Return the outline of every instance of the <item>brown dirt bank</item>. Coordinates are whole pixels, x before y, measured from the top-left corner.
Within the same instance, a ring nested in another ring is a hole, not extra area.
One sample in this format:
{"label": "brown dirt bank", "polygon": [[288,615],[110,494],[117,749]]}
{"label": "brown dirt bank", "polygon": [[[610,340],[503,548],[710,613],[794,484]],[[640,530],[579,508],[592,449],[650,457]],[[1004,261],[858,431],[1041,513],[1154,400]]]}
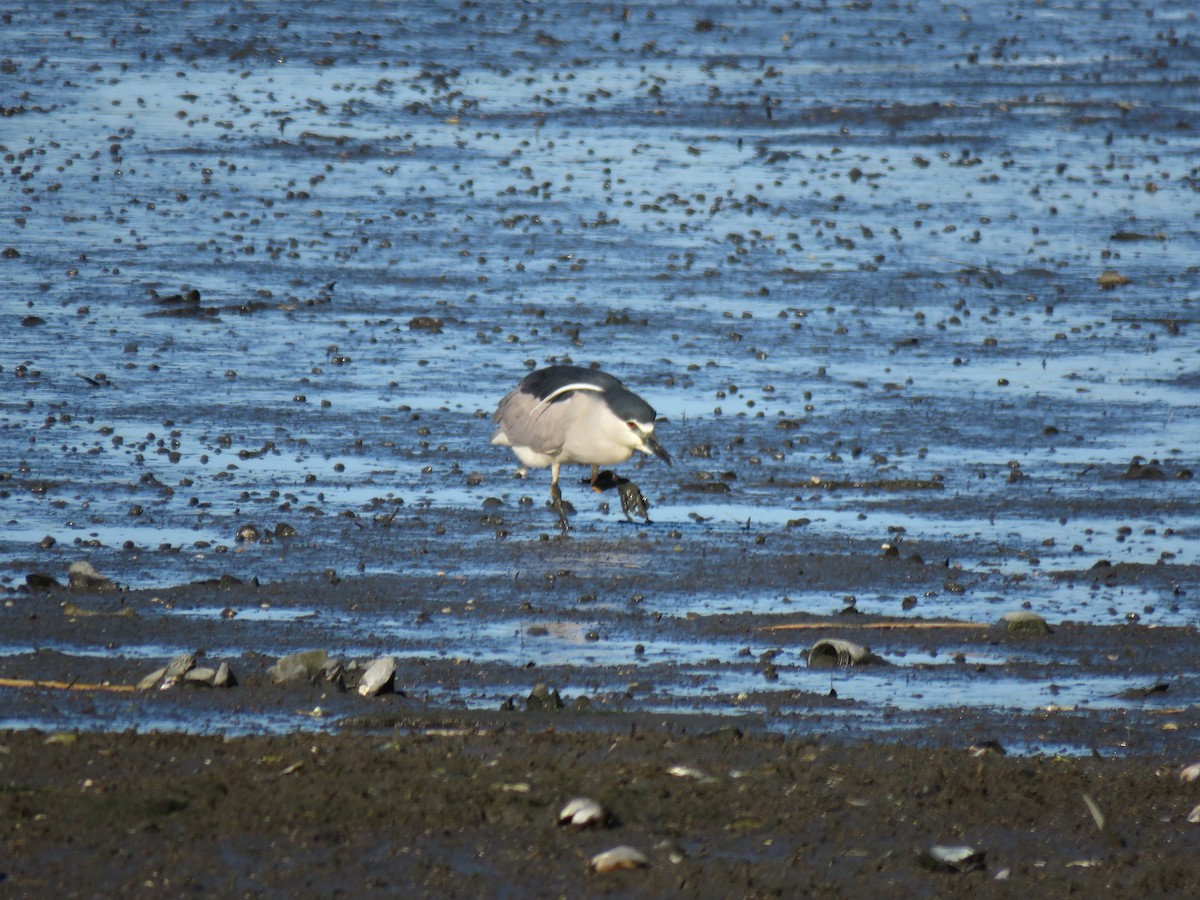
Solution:
{"label": "brown dirt bank", "polygon": [[[439,715],[384,732],[224,739],[215,736],[9,732],[0,735],[0,891],[10,896],[102,896],[150,890],[171,895],[324,895],[408,887],[424,895],[927,896],[1098,893],[1114,896],[1194,896],[1200,888],[1200,827],[1186,821],[1200,796],[1200,786],[1179,780],[1184,759],[1012,757],[864,742],[848,746],[717,727],[702,719],[610,716],[603,727],[564,731],[538,716],[504,722],[497,715]],[[602,831],[570,832],[555,825],[562,804],[580,794],[605,802],[620,824]],[[937,845],[967,845],[986,852],[985,868],[964,873],[932,871],[919,863],[919,851]],[[604,875],[588,872],[589,857],[619,844],[629,844],[649,857],[649,868]],[[1108,819],[1102,832],[1087,809],[1086,793]],[[675,765],[697,771],[672,775]]]}

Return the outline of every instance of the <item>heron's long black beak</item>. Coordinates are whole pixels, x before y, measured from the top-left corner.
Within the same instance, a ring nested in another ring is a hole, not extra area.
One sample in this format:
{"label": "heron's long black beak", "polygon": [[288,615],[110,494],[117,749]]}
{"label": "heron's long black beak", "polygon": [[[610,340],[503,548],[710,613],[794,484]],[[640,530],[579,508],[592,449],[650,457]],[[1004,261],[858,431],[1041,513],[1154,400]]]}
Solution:
{"label": "heron's long black beak", "polygon": [[641,438],[645,449],[663,460],[666,464],[671,465],[672,461],[666,449],[661,445],[653,433],[639,432]]}

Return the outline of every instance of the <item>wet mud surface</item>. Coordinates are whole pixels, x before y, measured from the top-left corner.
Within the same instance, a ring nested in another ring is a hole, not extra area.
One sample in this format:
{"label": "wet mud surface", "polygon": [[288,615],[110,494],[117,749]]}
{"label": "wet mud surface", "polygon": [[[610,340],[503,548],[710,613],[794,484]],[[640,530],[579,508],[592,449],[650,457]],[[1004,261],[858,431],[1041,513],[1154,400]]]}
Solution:
{"label": "wet mud surface", "polygon": [[[17,5],[6,11],[0,53],[0,273],[0,736],[5,888],[27,896],[71,884],[85,855],[92,894],[149,884],[184,892],[318,892],[406,883],[441,893],[538,882],[550,893],[945,893],[1027,887],[1195,892],[1194,790],[1177,775],[1198,754],[1200,506],[1193,477],[1200,426],[1195,138],[1200,70],[1192,5],[1009,3],[973,7],[464,5]],[[558,535],[544,471],[519,472],[508,450],[488,445],[494,404],[531,368],[556,362],[605,367],[656,407],[673,468],[651,459],[618,467],[649,499],[651,524],[625,522],[616,490],[596,495],[564,471],[573,531]],[[237,687],[131,690],[146,675],[183,653],[234,670]],[[315,648],[343,663],[345,683],[276,685],[267,673],[281,656]],[[601,834],[557,830],[556,806],[583,792],[605,800],[623,824]],[[937,842],[987,849],[986,870],[950,874],[921,868],[915,853]],[[605,876],[587,873],[587,858],[618,842],[637,846],[651,868]],[[809,650],[826,639],[869,647],[876,665],[810,667]],[[395,692],[365,699],[353,689],[365,666],[383,655],[396,658]],[[1011,633],[995,623],[1018,610],[1043,616],[1050,633]],[[68,568],[83,561],[106,579],[69,587]],[[541,684],[562,708],[526,709]],[[976,758],[967,748],[993,741],[1009,754]],[[711,776],[692,784],[669,766],[693,766]],[[1085,792],[1110,821],[1099,830]]]}
{"label": "wet mud surface", "polygon": [[[31,731],[5,735],[3,746],[6,888],[16,895],[94,895],[138,889],[181,895],[329,895],[354,891],[409,889],[430,896],[837,896],[886,893],[892,896],[1011,896],[1022,889],[1059,896],[1088,890],[1130,896],[1188,896],[1196,891],[1195,826],[1184,821],[1197,792],[1181,789],[1177,768],[1159,772],[1139,761],[1080,758],[967,757],[962,751],[925,751],[899,745],[851,747],[770,736],[749,736],[696,718],[649,725],[637,716],[605,734],[554,731],[543,722],[465,728],[451,716],[414,735],[248,737],[225,741],[217,737],[145,736],[132,747],[122,735],[88,734],[48,746]],[[597,798],[612,815],[612,827],[578,830],[557,825],[560,809],[576,795]],[[588,870],[593,855],[628,845],[646,856],[647,868],[599,874]],[[960,871],[941,871],[922,863],[922,855],[937,846],[969,847],[984,855]],[[1106,817],[1098,830],[1083,795]],[[79,890],[81,866],[86,866],[88,889]]]}

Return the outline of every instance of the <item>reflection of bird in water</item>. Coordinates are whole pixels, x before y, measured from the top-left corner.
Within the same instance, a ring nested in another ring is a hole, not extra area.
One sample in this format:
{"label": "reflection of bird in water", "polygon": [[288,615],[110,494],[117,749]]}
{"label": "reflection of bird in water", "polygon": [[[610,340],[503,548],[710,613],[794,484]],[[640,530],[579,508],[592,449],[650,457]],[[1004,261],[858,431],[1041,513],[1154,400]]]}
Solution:
{"label": "reflection of bird in water", "polygon": [[572,366],[553,366],[530,373],[502,399],[492,419],[498,427],[490,442],[511,447],[522,465],[538,468],[551,467],[551,503],[565,532],[569,527],[558,483],[560,467],[565,464],[591,465],[591,486],[597,491],[617,486],[627,518],[631,510],[646,518],[648,505],[635,484],[612,473],[601,473],[600,468],[626,462],[635,451],[655,455],[670,464],[670,457],[654,435],[656,413],[653,408],[614,377],[598,370]]}

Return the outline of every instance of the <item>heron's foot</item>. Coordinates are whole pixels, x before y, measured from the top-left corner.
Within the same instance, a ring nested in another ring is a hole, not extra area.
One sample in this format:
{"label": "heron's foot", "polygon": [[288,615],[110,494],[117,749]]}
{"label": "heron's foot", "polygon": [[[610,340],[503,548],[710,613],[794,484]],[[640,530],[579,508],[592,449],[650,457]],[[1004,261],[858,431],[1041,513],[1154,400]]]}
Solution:
{"label": "heron's foot", "polygon": [[570,524],[567,517],[568,512],[573,513],[574,509],[569,502],[563,501],[561,491],[557,483],[551,485],[551,497],[550,508],[559,515],[559,524],[563,534],[566,534],[570,529]]}

